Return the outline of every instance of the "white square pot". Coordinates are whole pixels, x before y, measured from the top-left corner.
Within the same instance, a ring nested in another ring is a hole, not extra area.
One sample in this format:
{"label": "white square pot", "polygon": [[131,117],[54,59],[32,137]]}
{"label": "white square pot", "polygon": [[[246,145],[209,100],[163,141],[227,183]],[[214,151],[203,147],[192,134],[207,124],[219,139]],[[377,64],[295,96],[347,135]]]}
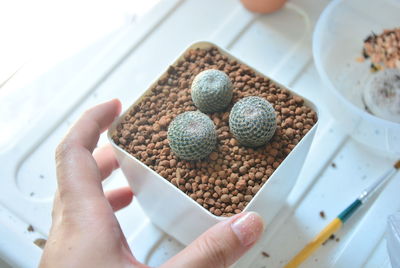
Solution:
{"label": "white square pot", "polygon": [[[157,83],[155,82],[149,88],[130,108],[113,123],[108,132],[108,137],[114,149],[121,168],[134,192],[135,196],[145,212],[152,222],[168,234],[184,244],[188,244],[210,227],[225,218],[214,215],[193,200],[179,189],[134,157],[115,144],[111,138],[116,131],[116,128],[129,110],[141,101],[144,96],[150,93],[150,89]],[[255,211],[261,215],[268,224],[281,208],[297,179],[313,139],[318,121],[295,147],[274,172],[245,208],[244,211]],[[183,59],[183,55],[190,49],[201,48],[217,47],[222,54],[241,63],[245,64],[214,44],[207,42],[198,42],[186,49],[172,65],[174,66],[179,60]],[[316,106],[302,96],[306,105],[318,113]],[[260,76],[268,78],[252,68]],[[156,81],[166,75],[165,71]],[[292,95],[298,95],[289,90]]]}

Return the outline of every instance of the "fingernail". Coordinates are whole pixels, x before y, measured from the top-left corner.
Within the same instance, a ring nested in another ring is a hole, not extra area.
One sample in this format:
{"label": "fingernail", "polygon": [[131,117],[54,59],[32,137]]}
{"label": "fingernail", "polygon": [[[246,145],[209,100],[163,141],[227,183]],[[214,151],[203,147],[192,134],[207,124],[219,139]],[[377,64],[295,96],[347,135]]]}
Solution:
{"label": "fingernail", "polygon": [[252,244],[258,240],[262,233],[264,229],[264,223],[261,217],[257,213],[253,212],[247,212],[243,216],[238,218],[233,222],[231,224],[232,231],[233,231],[243,246],[248,246]]}

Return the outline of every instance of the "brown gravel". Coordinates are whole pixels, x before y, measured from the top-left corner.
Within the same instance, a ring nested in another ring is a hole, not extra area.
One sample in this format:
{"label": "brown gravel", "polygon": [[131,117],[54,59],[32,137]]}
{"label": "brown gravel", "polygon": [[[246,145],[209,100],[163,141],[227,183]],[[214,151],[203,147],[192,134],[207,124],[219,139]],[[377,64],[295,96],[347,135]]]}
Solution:
{"label": "brown gravel", "polygon": [[268,258],[269,257],[271,256],[266,252],[264,251],[263,250],[261,254],[263,255],[263,256]]}
{"label": "brown gravel", "polygon": [[324,211],[320,211],[319,214],[322,219],[325,219],[326,217],[325,212]]}
{"label": "brown gravel", "polygon": [[[115,143],[148,166],[181,190],[202,206],[217,216],[231,216],[242,211],[289,153],[316,122],[317,118],[316,113],[310,108],[305,106],[302,98],[290,95],[289,91],[276,85],[270,80],[257,75],[247,66],[229,59],[215,48],[204,50],[190,50],[177,65],[169,67],[168,71],[159,79],[157,84],[151,88],[151,93],[144,98],[126,114],[113,137]],[[218,144],[215,152],[211,153],[208,158],[200,161],[189,161],[181,160],[172,153],[169,147],[166,133],[169,124],[175,116],[186,111],[196,110],[190,96],[190,86],[192,81],[197,74],[206,69],[219,69],[228,74],[233,84],[234,93],[232,102],[225,112],[208,114],[216,125],[218,137]],[[240,146],[229,130],[228,122],[230,109],[235,102],[246,96],[260,96],[266,98],[274,107],[277,113],[277,122],[278,126],[274,136],[267,145],[255,149]]]}
{"label": "brown gravel", "polygon": [[44,249],[45,245],[47,241],[46,239],[39,238],[35,240],[34,241],[33,243],[42,249]]}
{"label": "brown gravel", "polygon": [[390,29],[384,30],[382,34],[377,35],[373,33],[367,37],[364,41],[363,55],[365,59],[370,58],[372,63],[370,68],[374,71],[381,69],[382,67],[389,68],[400,68],[400,28],[396,28],[394,29]]}

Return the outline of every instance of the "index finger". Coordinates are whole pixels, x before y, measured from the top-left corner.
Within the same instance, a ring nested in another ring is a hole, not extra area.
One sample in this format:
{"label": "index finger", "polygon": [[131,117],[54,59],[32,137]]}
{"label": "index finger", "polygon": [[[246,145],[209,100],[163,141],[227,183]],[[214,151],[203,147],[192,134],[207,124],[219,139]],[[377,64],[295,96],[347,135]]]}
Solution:
{"label": "index finger", "polygon": [[121,103],[116,99],[110,101],[96,106],[86,111],[76,123],[72,127],[64,139],[63,143],[70,144],[74,144],[81,145],[89,151],[92,153],[97,144],[100,134],[106,130],[113,121],[119,114],[121,110]]}
{"label": "index finger", "polygon": [[71,197],[72,200],[80,200],[83,196],[100,197],[104,197],[100,177],[101,175],[95,160],[92,155],[92,151],[96,146],[101,132],[107,129],[114,119],[119,113],[121,109],[121,103],[117,100],[114,100],[98,105],[84,113],[82,117],[75,123],[58,147],[56,153],[57,175],[58,186],[61,200],[62,199]]}

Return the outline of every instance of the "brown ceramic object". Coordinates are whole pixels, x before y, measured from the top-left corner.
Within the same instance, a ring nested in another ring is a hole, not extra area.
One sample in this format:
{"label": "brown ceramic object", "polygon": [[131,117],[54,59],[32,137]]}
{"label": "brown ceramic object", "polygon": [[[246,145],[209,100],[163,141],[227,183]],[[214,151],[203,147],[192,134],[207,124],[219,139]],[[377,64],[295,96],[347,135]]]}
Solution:
{"label": "brown ceramic object", "polygon": [[246,8],[250,11],[252,12],[264,14],[269,13],[271,13],[278,10],[283,7],[283,6],[286,2],[286,0],[241,0],[241,2],[244,6]]}

